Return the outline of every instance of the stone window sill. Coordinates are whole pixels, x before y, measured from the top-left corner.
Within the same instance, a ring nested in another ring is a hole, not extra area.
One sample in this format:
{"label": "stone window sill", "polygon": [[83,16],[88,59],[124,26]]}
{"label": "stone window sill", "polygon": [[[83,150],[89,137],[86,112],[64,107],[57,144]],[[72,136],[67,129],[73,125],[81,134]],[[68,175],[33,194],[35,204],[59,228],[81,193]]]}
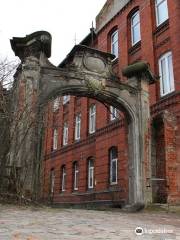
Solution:
{"label": "stone window sill", "polygon": [[169,27],[169,19],[167,20],[157,27],[153,34],[157,37],[158,36],[168,29]]}
{"label": "stone window sill", "polygon": [[138,42],[128,50],[128,54],[131,55],[135,54],[137,52],[141,49],[141,41]]}

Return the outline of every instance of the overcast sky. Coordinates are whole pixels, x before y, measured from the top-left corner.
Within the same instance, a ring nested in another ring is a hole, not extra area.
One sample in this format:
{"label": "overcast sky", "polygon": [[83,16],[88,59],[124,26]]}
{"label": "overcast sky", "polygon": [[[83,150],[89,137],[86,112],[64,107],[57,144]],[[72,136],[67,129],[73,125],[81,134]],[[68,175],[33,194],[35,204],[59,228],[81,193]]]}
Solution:
{"label": "overcast sky", "polygon": [[91,25],[93,20],[95,24],[95,17],[99,12],[106,1],[107,0],[29,0],[31,1],[23,0],[3,0],[1,3],[0,26],[0,57],[2,58],[7,57],[11,59],[15,56],[14,55],[11,49],[9,41],[12,37],[22,37],[35,31],[44,30],[50,32],[52,36],[52,53],[51,62],[56,65],[62,61],[75,44],[75,34],[77,43],[83,39],[89,32]]}

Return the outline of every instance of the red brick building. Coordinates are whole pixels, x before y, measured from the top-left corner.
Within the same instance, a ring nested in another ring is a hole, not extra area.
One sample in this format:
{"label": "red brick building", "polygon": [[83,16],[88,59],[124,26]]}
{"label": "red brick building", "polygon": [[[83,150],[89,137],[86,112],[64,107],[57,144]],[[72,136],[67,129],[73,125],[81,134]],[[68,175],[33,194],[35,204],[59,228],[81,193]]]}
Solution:
{"label": "red brick building", "polygon": [[[122,75],[122,69],[128,65],[142,60],[148,62],[157,80],[150,85],[151,123],[151,174],[145,180],[147,188],[151,188],[152,202],[163,202],[180,203],[180,78],[180,50],[179,46],[180,36],[180,26],[177,22],[180,18],[180,0],[120,0],[107,0],[96,19],[96,29],[91,29],[91,32],[81,43],[115,55],[113,62],[114,70],[122,82],[127,80]],[[46,116],[46,128],[44,146],[43,195],[44,199],[50,199],[55,203],[74,203],[78,204],[99,203],[119,204],[128,203],[129,189],[128,161],[127,120],[121,112],[114,108],[92,99],[69,96],[63,96],[48,105]],[[63,66],[64,62],[59,65]]]}

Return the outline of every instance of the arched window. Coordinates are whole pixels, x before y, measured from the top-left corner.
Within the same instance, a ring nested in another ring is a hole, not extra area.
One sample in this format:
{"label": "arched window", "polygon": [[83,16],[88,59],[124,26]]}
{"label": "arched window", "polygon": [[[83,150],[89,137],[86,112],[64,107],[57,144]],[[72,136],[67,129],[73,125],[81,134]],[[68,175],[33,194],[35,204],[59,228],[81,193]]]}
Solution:
{"label": "arched window", "polygon": [[58,142],[58,131],[56,127],[53,132],[53,150],[57,150]]}
{"label": "arched window", "polygon": [[54,112],[58,110],[59,109],[60,101],[60,97],[58,97],[54,99],[53,104],[53,110]]}
{"label": "arched window", "polygon": [[112,106],[110,106],[110,120],[112,121],[117,119],[118,117],[118,109]]}
{"label": "arched window", "polygon": [[173,68],[172,57],[172,53],[170,52],[168,52],[161,56],[161,58],[159,60],[159,68],[160,82],[160,86],[161,96],[163,96],[175,90],[174,85],[174,77]]}
{"label": "arched window", "polygon": [[155,4],[156,16],[156,22],[157,26],[158,26],[164,22],[168,19],[168,11],[167,0],[155,0]]}
{"label": "arched window", "polygon": [[92,104],[89,109],[89,132],[90,134],[95,132],[96,126],[96,105],[94,104]]}
{"label": "arched window", "polygon": [[76,115],[75,120],[75,140],[79,140],[80,139],[81,129],[81,114],[80,113]]}
{"label": "arched window", "polygon": [[52,196],[54,192],[55,178],[55,173],[54,169],[51,169],[50,174],[50,193]]}
{"label": "arched window", "polygon": [[132,46],[139,42],[141,40],[140,27],[140,17],[139,10],[137,10],[131,17],[131,40]]}
{"label": "arched window", "polygon": [[118,159],[118,152],[117,147],[112,147],[111,149],[110,147],[109,153],[110,169],[110,184],[117,184],[117,171],[118,163],[117,165]]}
{"label": "arched window", "polygon": [[67,145],[68,143],[68,124],[69,123],[65,122],[63,128],[63,146]]}
{"label": "arched window", "polygon": [[70,95],[64,95],[63,98],[63,105],[69,102],[70,100]]}
{"label": "arched window", "polygon": [[94,187],[94,160],[91,158],[89,158],[88,161],[88,189],[93,189]]}
{"label": "arched window", "polygon": [[78,183],[79,169],[78,164],[79,163],[75,162],[73,164],[73,188],[74,190],[78,190]]}
{"label": "arched window", "polygon": [[66,190],[66,168],[64,164],[61,169],[61,190],[62,192]]}
{"label": "arched window", "polygon": [[114,56],[115,55],[116,58],[118,58],[118,30],[115,30],[115,31],[111,33],[111,52]]}

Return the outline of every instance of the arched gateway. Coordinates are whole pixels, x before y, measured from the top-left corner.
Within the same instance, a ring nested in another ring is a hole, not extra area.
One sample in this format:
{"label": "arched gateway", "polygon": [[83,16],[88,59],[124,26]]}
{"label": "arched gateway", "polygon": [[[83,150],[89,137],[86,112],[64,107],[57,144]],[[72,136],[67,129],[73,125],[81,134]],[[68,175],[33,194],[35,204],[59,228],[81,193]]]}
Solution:
{"label": "arched gateway", "polygon": [[[148,88],[149,82],[152,78],[147,65],[141,62],[127,67],[122,73],[128,78],[125,83],[121,82],[115,75],[112,70],[112,61],[113,57],[111,54],[103,52],[81,45],[76,45],[58,68],[54,66],[47,60],[50,56],[51,42],[51,37],[49,33],[42,31],[28,35],[24,38],[12,38],[11,45],[16,55],[19,56],[22,62],[22,67],[17,70],[16,79],[23,79],[28,91],[32,90],[36,93],[33,95],[34,102],[30,101],[26,104],[33,104],[37,107],[34,115],[38,122],[27,139],[35,138],[37,142],[30,147],[33,149],[27,148],[31,156],[30,159],[34,162],[29,175],[31,175],[31,187],[36,189],[40,182],[41,160],[41,145],[43,124],[41,120],[43,115],[43,106],[45,106],[48,100],[54,98],[59,95],[64,95],[69,94],[79,96],[84,96],[94,98],[101,102],[109,104],[119,109],[125,113],[128,120],[128,137],[129,153],[128,157],[129,165],[129,203],[134,204],[139,203],[143,204],[150,198],[150,190],[146,186],[146,181],[150,174],[149,133],[149,92]],[[13,156],[13,146],[11,149],[11,156]],[[13,92],[17,92],[15,87]]]}

